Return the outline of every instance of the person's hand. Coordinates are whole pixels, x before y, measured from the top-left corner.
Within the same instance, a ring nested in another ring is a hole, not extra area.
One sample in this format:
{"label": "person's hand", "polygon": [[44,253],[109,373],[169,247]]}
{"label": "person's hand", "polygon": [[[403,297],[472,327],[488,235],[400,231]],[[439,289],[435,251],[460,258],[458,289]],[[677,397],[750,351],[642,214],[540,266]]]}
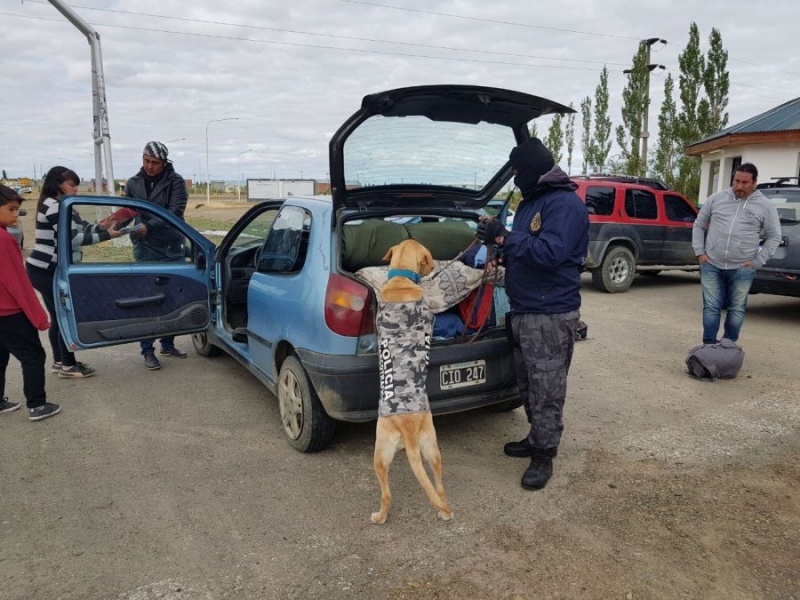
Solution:
{"label": "person's hand", "polygon": [[750,268],[755,270],[757,268],[753,262],[751,261],[746,261],[742,263],[741,262],[741,266],[746,268]]}
{"label": "person's hand", "polygon": [[702,265],[709,262],[708,256],[705,254],[700,254],[702,255],[698,255],[698,263]]}
{"label": "person's hand", "polygon": [[497,219],[491,218],[484,218],[479,223],[476,233],[476,237],[480,242],[493,244],[497,243],[497,238],[504,238],[508,236],[509,232]]}
{"label": "person's hand", "polygon": [[[125,234],[119,231],[118,227],[118,223],[115,221],[111,221],[109,225],[105,230],[109,235],[112,240]],[[102,224],[101,227],[102,229]]]}

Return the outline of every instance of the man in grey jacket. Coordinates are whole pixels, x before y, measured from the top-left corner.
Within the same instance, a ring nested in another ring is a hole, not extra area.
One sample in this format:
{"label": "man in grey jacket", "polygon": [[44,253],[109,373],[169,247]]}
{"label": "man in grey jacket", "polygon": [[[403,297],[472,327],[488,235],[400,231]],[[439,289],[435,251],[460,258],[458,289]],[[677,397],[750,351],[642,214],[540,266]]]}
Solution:
{"label": "man in grey jacket", "polygon": [[[182,219],[188,199],[185,179],[176,172],[168,158],[168,148],[162,143],[153,141],[147,143],[143,151],[143,165],[139,172],[128,180],[126,187],[126,196],[151,202],[166,209]],[[139,229],[131,235],[134,248],[134,256],[137,261],[173,262],[184,260],[184,236],[160,219],[149,213],[144,213],[135,219]],[[142,340],[140,345],[146,368],[152,370],[160,369],[161,363],[155,355],[154,340]],[[160,355],[184,358],[188,355],[174,346],[174,336],[166,336],[160,339]]]}
{"label": "man in grey jacket", "polygon": [[780,221],[775,204],[756,189],[758,170],[752,163],[745,163],[736,168],[732,187],[710,196],[703,205],[693,226],[692,245],[700,265],[703,303],[703,344],[717,343],[722,309],[726,310],[723,337],[737,342],[744,319],[748,294],[757,269],[766,263],[778,247],[781,237]]}

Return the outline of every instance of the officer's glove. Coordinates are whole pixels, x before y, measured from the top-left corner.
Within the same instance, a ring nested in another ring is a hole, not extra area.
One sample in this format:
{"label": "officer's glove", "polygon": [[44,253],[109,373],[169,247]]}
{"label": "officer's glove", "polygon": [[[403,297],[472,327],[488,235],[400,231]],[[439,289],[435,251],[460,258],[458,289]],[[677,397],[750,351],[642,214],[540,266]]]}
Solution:
{"label": "officer's glove", "polygon": [[494,244],[497,237],[508,237],[509,231],[496,219],[492,218],[479,222],[475,237],[481,242]]}

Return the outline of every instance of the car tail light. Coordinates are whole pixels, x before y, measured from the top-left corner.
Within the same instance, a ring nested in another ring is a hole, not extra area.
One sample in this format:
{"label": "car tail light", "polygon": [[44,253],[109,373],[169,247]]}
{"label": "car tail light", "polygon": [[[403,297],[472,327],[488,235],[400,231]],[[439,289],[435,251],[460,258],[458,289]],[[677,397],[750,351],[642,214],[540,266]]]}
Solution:
{"label": "car tail light", "polygon": [[353,337],[374,333],[374,317],[369,290],[366,286],[339,275],[334,274],[329,277],[326,291],[325,306],[325,322],[329,329],[340,335]]}

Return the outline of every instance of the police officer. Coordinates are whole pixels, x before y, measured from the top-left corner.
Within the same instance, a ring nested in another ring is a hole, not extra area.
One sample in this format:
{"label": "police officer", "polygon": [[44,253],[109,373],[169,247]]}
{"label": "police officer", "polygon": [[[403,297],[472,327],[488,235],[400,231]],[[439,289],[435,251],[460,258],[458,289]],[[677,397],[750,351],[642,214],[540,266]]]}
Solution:
{"label": "police officer", "polygon": [[515,185],[521,190],[522,199],[517,209],[512,230],[508,231],[498,220],[486,216],[479,225],[477,235],[480,241],[499,247],[506,268],[505,283],[511,309],[510,323],[518,385],[530,427],[527,438],[505,444],[504,451],[507,456],[530,458],[530,464],[521,479],[522,488],[536,490],[544,487],[552,475],[552,462],[557,453],[563,430],[562,414],[566,395],[566,380],[572,357],[580,308],[580,274],[585,263],[588,247],[588,213],[568,175],[555,165],[553,157],[539,139],[534,138],[512,149],[510,156]]}

